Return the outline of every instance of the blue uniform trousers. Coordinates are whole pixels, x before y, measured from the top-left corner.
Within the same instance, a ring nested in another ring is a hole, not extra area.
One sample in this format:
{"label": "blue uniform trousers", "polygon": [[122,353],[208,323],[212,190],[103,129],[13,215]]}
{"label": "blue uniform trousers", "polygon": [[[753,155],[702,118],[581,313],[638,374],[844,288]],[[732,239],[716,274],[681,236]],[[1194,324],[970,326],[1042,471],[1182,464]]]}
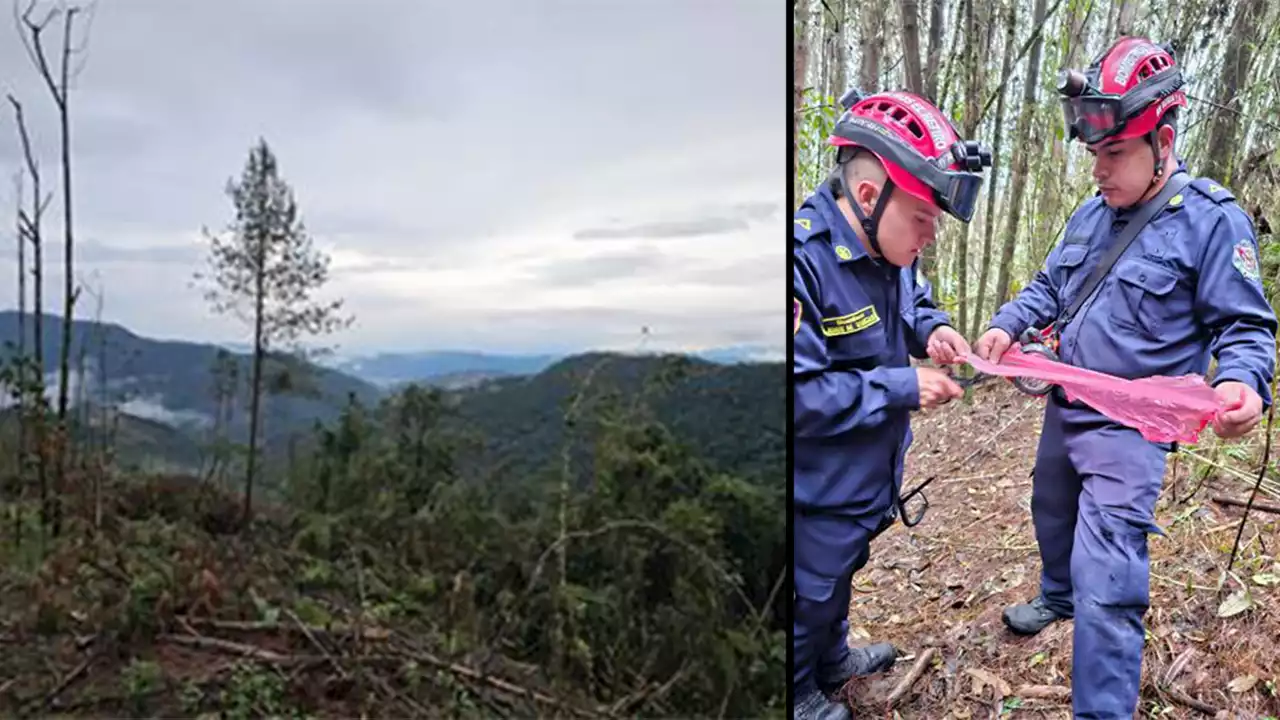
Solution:
{"label": "blue uniform trousers", "polygon": [[1074,646],[1072,668],[1073,707],[1076,718],[1133,718],[1139,693],[1144,636],[1143,618],[1149,606],[1148,532],[1163,534],[1154,521],[1154,507],[1160,491],[1170,446],[1147,441],[1135,430],[1115,424],[1087,406],[1066,404],[1058,391],[1048,401],[1035,467],[1032,498],[1032,516],[1042,562],[1041,592],[1047,606],[1061,614],[1074,617]]}
{"label": "blue uniform trousers", "polygon": [[795,576],[795,592],[793,630],[793,687],[798,688],[820,668],[842,663],[849,653],[847,641],[852,578],[869,561],[871,540],[891,524],[893,518],[885,512],[853,516],[821,513],[794,512],[793,517],[793,557]]}

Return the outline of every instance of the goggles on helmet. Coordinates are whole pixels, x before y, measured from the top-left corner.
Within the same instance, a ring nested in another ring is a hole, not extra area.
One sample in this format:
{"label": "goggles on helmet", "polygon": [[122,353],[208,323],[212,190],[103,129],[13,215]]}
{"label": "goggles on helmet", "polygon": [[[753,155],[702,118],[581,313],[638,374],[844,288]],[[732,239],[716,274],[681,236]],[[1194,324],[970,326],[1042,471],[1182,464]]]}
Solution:
{"label": "goggles on helmet", "polygon": [[1120,133],[1131,118],[1140,114],[1151,105],[1177,92],[1183,86],[1183,78],[1179,69],[1150,76],[1123,95],[1101,94],[1084,75],[1074,70],[1063,71],[1059,76],[1058,88],[1068,141],[1078,138],[1087,145],[1092,145]]}

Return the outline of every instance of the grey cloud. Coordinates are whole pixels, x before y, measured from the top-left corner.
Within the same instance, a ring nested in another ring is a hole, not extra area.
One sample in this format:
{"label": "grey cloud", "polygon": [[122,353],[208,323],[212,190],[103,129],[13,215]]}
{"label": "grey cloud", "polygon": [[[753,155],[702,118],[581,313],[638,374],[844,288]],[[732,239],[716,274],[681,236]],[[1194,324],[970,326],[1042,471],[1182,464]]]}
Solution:
{"label": "grey cloud", "polygon": [[531,271],[531,277],[539,284],[550,286],[580,286],[657,272],[669,268],[670,263],[658,250],[645,248],[640,250],[601,254],[586,258],[557,260],[538,264]]}
{"label": "grey cloud", "polygon": [[169,245],[138,248],[124,247],[91,240],[86,240],[78,243],[75,250],[75,258],[77,262],[96,264],[150,263],[165,265],[182,265],[195,266],[203,263],[206,251],[202,248],[189,245]]}
{"label": "grey cloud", "polygon": [[777,216],[782,205],[772,202],[744,202],[736,205],[734,209],[739,213],[748,218],[757,221],[769,220]]}
{"label": "grey cloud", "polygon": [[599,227],[583,229],[573,233],[576,240],[604,239],[609,240],[642,238],[653,239],[674,239],[739,232],[749,229],[752,222],[759,222],[775,218],[781,205],[773,202],[742,202],[721,207],[703,207],[703,216],[676,220],[665,220],[623,225],[619,219],[611,218],[607,221],[614,227]]}
{"label": "grey cloud", "polygon": [[[632,243],[743,232],[774,221],[785,194],[785,116],[786,20],[772,0],[720,4],[667,0],[636,3],[500,0],[486,4],[483,17],[468,3],[320,0],[306,2],[132,0],[98,5],[83,71],[72,90],[76,212],[80,260],[103,269],[108,316],[138,332],[202,340],[239,330],[211,314],[180,266],[201,264],[204,249],[181,244],[204,227],[217,231],[234,215],[224,184],[241,172],[250,145],[261,135],[272,143],[311,235],[361,264],[333,269],[334,278],[390,270],[445,270],[486,257],[511,264],[546,248],[547,267],[533,267],[535,283],[573,285],[632,272],[657,277],[697,271],[694,265],[647,255]],[[11,25],[0,21],[0,79],[24,103],[49,188],[57,186],[57,116]],[[466,300],[419,315],[383,311],[383,296],[374,283],[355,283],[348,302],[361,316],[361,342],[430,341],[439,318],[465,315]],[[11,206],[9,177],[21,162],[10,107],[0,101],[0,239]],[[552,260],[576,229],[620,252],[612,259]],[[442,330],[457,345],[507,341],[473,325]],[[549,312],[521,340],[536,345],[571,319]],[[736,205],[707,178],[732,178],[750,189]],[[589,323],[573,329],[575,341],[588,345],[611,331]],[[749,254],[769,249],[764,237],[744,240]],[[57,199],[45,231],[56,233]]]}
{"label": "grey cloud", "polygon": [[710,217],[697,220],[666,222],[657,222],[618,228],[593,228],[580,230],[574,233],[575,239],[626,239],[637,238],[670,239],[729,233],[748,229],[749,225],[745,220],[733,218]]}
{"label": "grey cloud", "polygon": [[727,258],[724,262],[706,263],[695,268],[683,277],[685,281],[717,286],[759,287],[761,292],[769,292],[790,286],[786,274],[786,255],[781,251],[770,255],[754,255],[738,258]]}

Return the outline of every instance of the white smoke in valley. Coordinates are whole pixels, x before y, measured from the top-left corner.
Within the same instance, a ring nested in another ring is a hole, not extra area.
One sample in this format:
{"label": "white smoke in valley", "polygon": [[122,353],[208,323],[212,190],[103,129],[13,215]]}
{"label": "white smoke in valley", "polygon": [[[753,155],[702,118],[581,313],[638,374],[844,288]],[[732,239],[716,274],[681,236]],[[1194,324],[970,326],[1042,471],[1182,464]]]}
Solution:
{"label": "white smoke in valley", "polygon": [[[212,425],[212,418],[207,414],[192,410],[167,408],[162,394],[135,395],[129,391],[139,383],[140,378],[129,376],[108,381],[105,388],[98,379],[92,360],[86,359],[83,372],[74,367],[70,369],[68,381],[68,404],[74,407],[86,403],[96,406],[114,405],[121,413],[166,424],[175,427],[207,427]],[[54,371],[45,374],[45,398],[51,407],[56,407],[58,392],[58,373]],[[10,386],[0,387],[0,410],[16,405]]]}

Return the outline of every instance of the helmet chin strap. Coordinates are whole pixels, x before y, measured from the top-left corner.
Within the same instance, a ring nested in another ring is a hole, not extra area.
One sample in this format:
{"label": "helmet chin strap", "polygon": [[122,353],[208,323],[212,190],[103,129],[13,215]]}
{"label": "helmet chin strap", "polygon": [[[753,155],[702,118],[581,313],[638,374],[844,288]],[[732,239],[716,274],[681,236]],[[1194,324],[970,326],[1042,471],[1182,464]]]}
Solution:
{"label": "helmet chin strap", "polygon": [[872,251],[878,257],[883,258],[883,253],[878,241],[878,223],[887,205],[894,188],[893,181],[887,175],[879,196],[870,217],[865,215],[860,205],[849,190],[849,186],[845,179],[845,170],[847,166],[842,166],[837,177],[833,178],[837,190],[846,197],[853,212],[860,224]]}
{"label": "helmet chin strap", "polygon": [[[1153,192],[1164,175],[1165,167],[1165,162],[1159,151],[1158,134],[1159,124],[1147,133],[1146,138],[1153,151],[1153,176],[1149,182],[1147,190],[1143,193],[1143,197],[1150,195],[1154,196]],[[1142,200],[1125,209],[1129,209],[1141,205]]]}

